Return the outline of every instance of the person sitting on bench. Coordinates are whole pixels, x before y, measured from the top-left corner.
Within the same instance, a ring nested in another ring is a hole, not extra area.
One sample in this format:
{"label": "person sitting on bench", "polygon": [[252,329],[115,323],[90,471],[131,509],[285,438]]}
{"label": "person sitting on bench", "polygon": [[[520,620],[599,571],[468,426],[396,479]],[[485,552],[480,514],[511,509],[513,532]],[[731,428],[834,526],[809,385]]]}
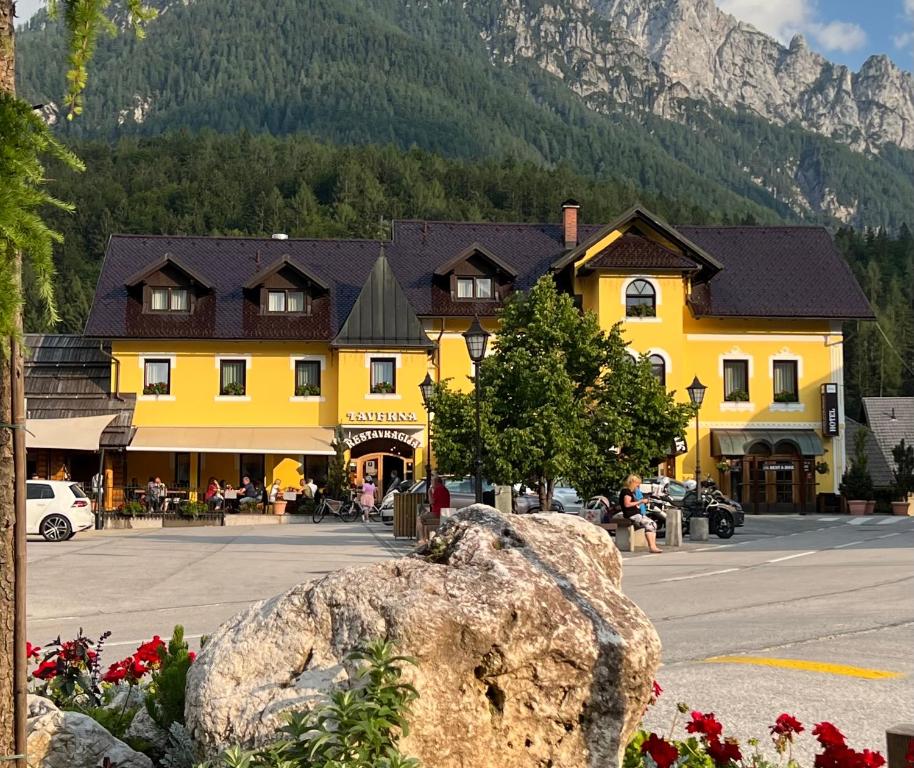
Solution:
{"label": "person sitting on bench", "polygon": [[656,524],[644,514],[643,503],[636,495],[642,481],[640,476],[632,474],[627,477],[624,486],[619,496],[619,503],[622,509],[621,513],[624,517],[634,528],[644,530],[645,538],[650,552],[654,554],[662,553],[656,542]]}

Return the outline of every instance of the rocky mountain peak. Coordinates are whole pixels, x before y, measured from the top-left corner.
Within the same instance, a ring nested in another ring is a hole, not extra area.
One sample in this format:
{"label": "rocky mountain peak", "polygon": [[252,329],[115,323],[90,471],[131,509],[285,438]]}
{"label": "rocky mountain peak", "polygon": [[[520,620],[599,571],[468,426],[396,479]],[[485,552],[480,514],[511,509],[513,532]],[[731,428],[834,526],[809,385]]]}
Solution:
{"label": "rocky mountain peak", "polygon": [[[890,142],[914,150],[914,80],[884,55],[871,56],[857,74],[811,50],[802,35],[796,35],[787,46],[718,8],[712,0],[503,0],[498,27],[483,32],[496,57],[533,59],[548,71],[559,76],[592,104],[627,104],[671,118],[677,111],[676,103],[684,97],[751,111],[777,124],[793,123],[845,143],[858,151],[877,151]],[[467,7],[476,5],[490,7],[481,0],[468,0]]]}

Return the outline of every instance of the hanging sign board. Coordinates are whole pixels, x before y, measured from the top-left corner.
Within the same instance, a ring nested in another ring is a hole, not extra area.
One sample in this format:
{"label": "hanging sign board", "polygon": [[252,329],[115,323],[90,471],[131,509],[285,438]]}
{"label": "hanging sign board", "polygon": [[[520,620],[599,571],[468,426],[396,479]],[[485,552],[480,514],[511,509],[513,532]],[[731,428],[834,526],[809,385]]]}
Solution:
{"label": "hanging sign board", "polygon": [[839,436],[839,414],[838,385],[834,383],[821,384],[822,435],[828,437],[835,437]]}
{"label": "hanging sign board", "polygon": [[344,438],[345,445],[350,449],[368,440],[381,439],[395,440],[406,444],[415,449],[420,447],[421,441],[411,434],[393,429],[379,429],[351,430],[348,431],[348,436]]}

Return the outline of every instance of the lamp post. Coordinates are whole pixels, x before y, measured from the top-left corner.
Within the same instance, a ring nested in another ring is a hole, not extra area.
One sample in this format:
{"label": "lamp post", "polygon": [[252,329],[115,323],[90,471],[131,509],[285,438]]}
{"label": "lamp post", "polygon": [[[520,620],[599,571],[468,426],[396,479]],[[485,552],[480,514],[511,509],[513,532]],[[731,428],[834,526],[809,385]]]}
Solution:
{"label": "lamp post", "polygon": [[434,388],[434,383],[428,371],[426,376],[419,386],[427,417],[427,436],[425,473],[426,481],[426,490],[430,495],[431,487],[431,444],[430,403]]}
{"label": "lamp post", "polygon": [[477,315],[470,328],[463,334],[470,358],[474,365],[475,409],[476,430],[475,453],[475,503],[482,503],[482,468],[481,445],[480,394],[480,380],[479,376],[480,364],[484,358],[487,344],[490,334],[481,325]]}
{"label": "lamp post", "polygon": [[695,443],[696,455],[695,474],[699,495],[701,492],[701,475],[700,452],[699,412],[704,398],[707,387],[700,382],[696,375],[687,390],[695,413],[696,427],[696,445]]}

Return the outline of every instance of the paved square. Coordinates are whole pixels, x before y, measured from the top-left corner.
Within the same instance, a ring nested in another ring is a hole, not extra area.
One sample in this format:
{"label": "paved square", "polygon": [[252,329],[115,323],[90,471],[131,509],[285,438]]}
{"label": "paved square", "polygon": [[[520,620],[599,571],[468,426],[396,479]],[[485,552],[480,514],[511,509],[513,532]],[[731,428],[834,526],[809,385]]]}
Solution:
{"label": "paved square", "polygon": [[[657,675],[666,693],[646,718],[649,726],[666,732],[678,700],[704,711],[715,711],[735,736],[767,738],[767,725],[785,710],[809,724],[828,718],[844,729],[853,746],[882,748],[885,728],[914,718],[914,519],[883,517],[752,516],[729,542],[716,539],[659,555],[625,555],[624,590],[650,615],[662,637],[664,665]],[[326,522],[319,524],[90,533],[61,544],[29,541],[29,640],[38,644],[83,627],[90,636],[112,629],[111,646],[132,646],[156,633],[164,635],[180,622],[194,641],[254,601],[273,596],[295,584],[345,566],[372,562],[411,551],[410,542],[394,542],[387,526]]]}

